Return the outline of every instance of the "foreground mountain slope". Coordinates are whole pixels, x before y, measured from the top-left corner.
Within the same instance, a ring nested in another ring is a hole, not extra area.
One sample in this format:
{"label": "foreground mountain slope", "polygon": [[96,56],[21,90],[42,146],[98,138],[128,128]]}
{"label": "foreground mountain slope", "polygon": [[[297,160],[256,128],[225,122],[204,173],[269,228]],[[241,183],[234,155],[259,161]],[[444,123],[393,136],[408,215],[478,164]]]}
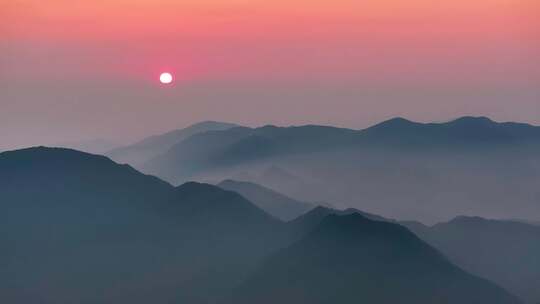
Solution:
{"label": "foreground mountain slope", "polygon": [[296,200],[270,189],[254,183],[249,182],[237,181],[228,179],[221,182],[217,185],[221,188],[239,193],[246,198],[268,213],[282,220],[287,221],[294,219],[303,214],[314,207],[313,204]]}
{"label": "foreground mountain slope", "polygon": [[413,231],[422,238],[440,250],[457,265],[470,272],[495,282],[530,303],[540,303],[540,292],[538,288],[540,284],[540,227],[528,224],[497,220],[490,220],[477,217],[458,217],[451,221],[435,225],[431,227],[423,226],[409,226]]}
{"label": "foreground mountain slope", "polygon": [[369,220],[358,214],[352,214],[343,216],[330,215],[313,231],[296,243],[272,256],[230,297],[226,303],[328,303],[433,303],[520,303],[517,299],[502,289],[484,280],[470,275],[451,264],[439,253],[402,226],[390,223]]}
{"label": "foreground mountain slope", "polygon": [[116,148],[107,152],[106,155],[116,161],[122,163],[128,163],[132,165],[137,166],[152,158],[164,153],[174,145],[193,135],[210,131],[223,130],[238,127],[238,125],[229,123],[210,121],[204,121],[185,128],[172,131],[164,134],[151,136],[131,145]]}
{"label": "foreground mountain slope", "polygon": [[254,265],[282,242],[280,231],[281,224],[239,195],[210,185],[189,183],[176,188],[156,178],[144,175],[125,165],[119,165],[104,157],[63,149],[33,148],[0,154],[0,232],[0,258],[4,266],[0,275],[0,303],[166,303],[175,302],[206,303],[218,298],[240,281]]}
{"label": "foreground mountain slope", "polygon": [[[378,258],[386,252],[391,253],[381,269],[394,263],[400,264],[398,273],[409,273],[410,268],[431,261],[432,256],[421,250],[406,251],[394,261],[394,254],[408,248],[425,248],[412,240],[417,238],[393,226],[389,231],[402,231],[396,234],[372,227],[372,220],[353,218],[355,224],[325,224],[325,220],[318,226],[299,234],[291,225],[275,219],[237,193],[211,185],[190,182],[176,188],[154,177],[141,174],[127,165],[119,165],[105,157],[65,149],[33,148],[0,154],[0,260],[3,266],[0,275],[0,303],[191,303],[217,303],[229,298],[260,266],[265,259],[284,248],[301,248],[300,254],[308,258],[304,261],[295,253],[278,264],[299,266],[298,275],[320,274],[320,277],[308,277],[316,283],[306,282],[306,292],[335,274],[340,275],[328,285],[333,293],[335,283],[342,279],[344,286],[357,275],[358,265],[354,264],[349,252],[376,265]],[[469,297],[483,300],[485,286],[460,274],[460,281]],[[384,275],[380,282],[390,279],[387,291],[399,293],[409,284],[398,275],[395,280]],[[432,276],[427,290],[454,282],[446,276]],[[340,294],[319,293],[314,300],[323,302],[329,299],[342,301]],[[489,287],[499,299],[491,303],[501,303],[508,296],[496,288]],[[336,267],[327,261],[345,261],[350,267]],[[410,299],[424,299],[433,293],[425,291]],[[277,293],[268,299],[279,303],[283,294]],[[239,295],[242,299],[253,297],[249,289]],[[275,285],[269,285],[262,293],[275,291]],[[284,271],[280,280],[295,277]],[[439,265],[434,258],[428,269]],[[302,241],[289,247],[297,238]]]}

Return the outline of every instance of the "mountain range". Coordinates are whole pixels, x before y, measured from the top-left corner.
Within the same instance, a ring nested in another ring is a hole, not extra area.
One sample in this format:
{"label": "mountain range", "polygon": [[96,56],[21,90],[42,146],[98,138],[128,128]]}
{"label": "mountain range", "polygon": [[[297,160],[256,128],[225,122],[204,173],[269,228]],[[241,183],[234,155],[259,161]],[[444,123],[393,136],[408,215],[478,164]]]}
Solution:
{"label": "mountain range", "polygon": [[497,283],[522,298],[528,303],[540,303],[540,292],[538,288],[540,284],[540,226],[504,220],[498,220],[461,216],[450,221],[430,226],[415,224],[404,224],[421,238],[448,256],[450,260],[463,269]]}
{"label": "mountain range", "polygon": [[212,121],[205,121],[203,122],[197,123],[185,128],[171,131],[164,134],[156,135],[148,137],[128,146],[118,147],[107,152],[104,154],[112,159],[120,163],[128,163],[134,165],[138,165],[167,152],[174,145],[193,135],[210,131],[224,130],[239,126],[235,124]]}
{"label": "mountain range", "polygon": [[540,264],[538,258],[540,254],[540,226],[533,224],[519,222],[515,220],[503,220],[487,219],[479,217],[460,216],[449,221],[430,226],[414,221],[400,221],[386,218],[354,209],[338,210],[319,206],[290,222],[291,230],[296,232],[297,236],[302,236],[316,227],[329,215],[343,215],[358,214],[371,220],[397,224],[405,227],[449,258],[455,265],[469,272],[494,282],[518,296],[526,303],[539,303],[540,297],[537,287],[540,283]]}
{"label": "mountain range", "polygon": [[[126,165],[120,165],[105,157],[71,150],[40,147],[0,153],[0,232],[0,258],[5,262],[0,277],[0,302],[7,303],[240,303],[254,302],[317,303],[388,302],[422,303],[522,303],[517,298],[493,283],[470,274],[453,265],[445,256],[399,224],[369,219],[359,214],[337,215],[329,214],[320,221],[302,222],[310,215],[287,223],[271,216],[238,193],[207,184],[189,182],[176,187],[153,176],[145,175]],[[299,233],[299,226],[304,227],[304,233]]]}
{"label": "mountain range", "polygon": [[[540,191],[537,186],[540,181],[540,127],[519,123],[499,123],[484,117],[463,117],[446,123],[419,123],[400,118],[392,119],[363,130],[356,130],[312,125],[292,127],[265,126],[258,128],[239,127],[196,133],[174,144],[166,151],[142,163],[132,163],[141,171],[155,175],[174,184],[180,184],[189,180],[208,181],[223,180],[241,176],[244,181],[257,183],[302,201],[327,201],[341,208],[351,207],[392,218],[411,219],[432,223],[444,221],[459,215],[476,215],[493,218],[520,218],[526,220],[538,220],[537,208],[540,197]],[[292,178],[270,178],[265,172],[277,169]]]}
{"label": "mountain range", "polygon": [[0,295],[2,303],[168,303],[173,302],[208,303],[244,276],[248,269],[269,250],[277,246],[273,239],[281,238],[277,221],[239,195],[210,185],[190,183],[175,187],[154,177],[141,174],[127,165],[119,165],[104,157],[63,149],[33,148],[0,154],[0,223],[2,248],[0,256],[6,262],[0,275],[1,287]]}
{"label": "mountain range", "polygon": [[261,267],[228,298],[228,303],[382,303],[516,303],[520,301],[486,281],[470,275],[450,263],[439,253],[402,226],[386,222],[370,220],[356,213],[342,216],[332,215],[325,218],[318,226],[299,241],[286,248],[279,251],[264,261]]}

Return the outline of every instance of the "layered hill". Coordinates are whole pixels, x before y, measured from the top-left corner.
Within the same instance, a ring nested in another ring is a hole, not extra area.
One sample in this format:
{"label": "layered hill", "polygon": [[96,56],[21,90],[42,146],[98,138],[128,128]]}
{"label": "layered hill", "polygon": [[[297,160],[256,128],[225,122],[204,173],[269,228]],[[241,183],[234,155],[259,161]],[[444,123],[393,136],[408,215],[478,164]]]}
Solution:
{"label": "layered hill", "polygon": [[478,217],[465,217],[461,216],[447,222],[438,224],[430,227],[418,225],[407,225],[410,229],[449,257],[451,261],[465,270],[483,277],[497,283],[511,292],[519,296],[528,303],[538,303],[540,299],[540,292],[537,288],[540,284],[540,227],[523,223],[498,220],[490,220]]}
{"label": "layered hill", "polygon": [[185,128],[172,131],[162,134],[148,137],[130,145],[116,148],[105,152],[107,156],[120,163],[128,163],[135,166],[138,166],[151,159],[165,153],[173,146],[181,142],[185,139],[193,135],[210,131],[223,130],[238,127],[237,125],[229,123],[210,121],[204,121]]}
{"label": "layered hill", "polygon": [[40,147],[0,153],[0,258],[4,264],[0,276],[0,302],[7,303],[212,303],[246,302],[343,303],[377,299],[381,302],[398,299],[421,303],[512,303],[519,303],[513,297],[493,284],[476,278],[456,268],[434,249],[422,242],[406,229],[396,224],[370,220],[360,215],[339,216],[313,211],[295,221],[284,223],[269,215],[239,194],[211,185],[191,182],[175,187],[154,177],[142,174],[127,165],[119,165],[107,158],[71,150]]}
{"label": "layered hill", "polygon": [[312,231],[299,241],[268,258],[264,263],[230,298],[226,303],[382,303],[520,303],[517,299],[500,288],[482,279],[470,275],[451,264],[439,253],[402,226],[385,222],[369,220],[356,213],[342,216],[332,215],[327,217]]}
{"label": "layered hill", "polygon": [[[364,130],[354,130],[319,126],[240,128],[196,134],[175,145],[166,153],[146,162],[141,169],[176,184],[192,179],[203,180],[222,180],[247,172],[259,178],[250,181],[269,186],[277,191],[304,201],[330,201],[341,207],[351,207],[394,218],[422,220],[428,222],[444,221],[461,214],[471,214],[489,217],[507,217],[539,220],[534,215],[540,193],[537,186],[540,181],[540,127],[518,123],[499,123],[484,117],[464,117],[445,123],[418,123],[399,118],[393,119]],[[270,168],[279,168],[293,176],[298,181],[273,179],[264,180],[265,173]],[[508,203],[518,204],[520,208],[509,208]]]}
{"label": "layered hill", "polygon": [[305,213],[315,206],[311,203],[305,202],[294,199],[273,190],[257,184],[249,182],[237,181],[228,179],[221,182],[217,185],[221,188],[239,193],[246,198],[268,213],[284,221],[290,221]]}
{"label": "layered hill", "polygon": [[119,165],[104,157],[63,149],[34,148],[0,154],[0,239],[3,270],[0,274],[0,301],[4,303],[166,303],[174,302],[207,303],[220,296],[244,277],[251,267],[283,241],[278,222],[238,194],[209,185],[190,183],[174,187],[154,177],[144,175],[125,165]]}

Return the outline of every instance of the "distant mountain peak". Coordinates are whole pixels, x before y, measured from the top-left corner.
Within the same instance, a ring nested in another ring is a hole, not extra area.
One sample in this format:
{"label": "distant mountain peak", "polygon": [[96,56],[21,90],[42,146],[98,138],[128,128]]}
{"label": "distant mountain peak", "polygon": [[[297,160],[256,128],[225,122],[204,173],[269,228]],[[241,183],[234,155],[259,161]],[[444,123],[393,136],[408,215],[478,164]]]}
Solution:
{"label": "distant mountain peak", "polygon": [[175,145],[195,135],[211,131],[219,131],[236,128],[241,126],[231,123],[212,121],[208,120],[193,124],[183,129],[178,129],[167,132],[163,134],[155,135],[145,138],[131,145],[117,148],[112,150],[106,154],[117,162],[128,163],[135,165],[140,165],[148,160],[166,152]]}
{"label": "distant mountain peak", "polygon": [[416,125],[420,124],[420,123],[412,121],[402,117],[396,117],[389,119],[380,123],[374,126],[377,127],[375,126],[383,127],[381,126],[392,127],[396,127],[408,125]]}
{"label": "distant mountain peak", "polygon": [[401,130],[419,127],[424,125],[424,124],[416,122],[400,117],[397,117],[390,119],[377,124],[366,129],[363,131],[371,132],[376,131],[377,133],[384,132],[396,132]]}
{"label": "distant mountain peak", "polygon": [[400,124],[400,123],[404,124],[417,123],[403,117],[398,117],[400,116],[389,119],[385,122],[388,123]]}
{"label": "distant mountain peak", "polygon": [[190,126],[203,125],[212,124],[227,125],[234,126],[238,126],[238,124],[226,122],[221,121],[209,120],[205,120],[193,124]]}
{"label": "distant mountain peak", "polygon": [[487,219],[477,216],[473,216],[459,215],[461,216],[457,216],[450,221],[482,221]]}
{"label": "distant mountain peak", "polygon": [[408,119],[401,117],[397,117],[387,120],[375,125],[369,129],[384,129],[388,128],[388,129],[408,127],[415,126],[427,126],[440,125],[438,126],[447,125],[468,125],[472,126],[483,125],[494,125],[499,124],[488,117],[482,116],[463,116],[447,122],[435,123],[429,123],[425,124],[423,123],[412,121]]}
{"label": "distant mountain peak", "polygon": [[461,215],[455,217],[449,221],[445,223],[440,223],[437,225],[453,224],[462,225],[460,224],[471,225],[481,224],[492,223],[502,223],[506,221],[502,220],[498,220],[486,218],[478,216],[471,216]]}
{"label": "distant mountain peak", "polygon": [[484,116],[464,116],[459,118],[458,118],[447,123],[452,124],[465,124],[476,125],[480,124],[487,125],[494,125],[498,123],[489,118]]}

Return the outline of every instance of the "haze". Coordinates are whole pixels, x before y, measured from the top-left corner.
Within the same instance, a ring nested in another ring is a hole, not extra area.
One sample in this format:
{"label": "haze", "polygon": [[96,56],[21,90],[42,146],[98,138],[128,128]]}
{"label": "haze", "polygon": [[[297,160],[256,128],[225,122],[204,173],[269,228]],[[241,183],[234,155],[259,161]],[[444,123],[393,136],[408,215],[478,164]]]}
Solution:
{"label": "haze", "polygon": [[[540,124],[540,26],[537,0],[487,0],[442,2],[418,0],[404,2],[387,0],[285,1],[238,0],[136,1],[115,0],[104,3],[70,1],[6,0],[0,7],[0,150],[26,146],[103,138],[125,143],[146,135],[186,126],[194,122],[209,119],[234,122],[250,126],[269,124],[285,125],[315,123],[361,128],[394,116],[401,116],[420,121],[444,121],[463,115],[486,115],[500,121],[519,121]],[[175,85],[166,88],[159,85],[158,76],[163,69],[175,74]]]}

